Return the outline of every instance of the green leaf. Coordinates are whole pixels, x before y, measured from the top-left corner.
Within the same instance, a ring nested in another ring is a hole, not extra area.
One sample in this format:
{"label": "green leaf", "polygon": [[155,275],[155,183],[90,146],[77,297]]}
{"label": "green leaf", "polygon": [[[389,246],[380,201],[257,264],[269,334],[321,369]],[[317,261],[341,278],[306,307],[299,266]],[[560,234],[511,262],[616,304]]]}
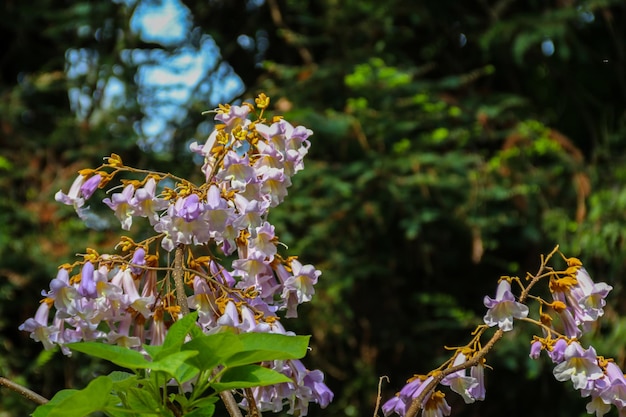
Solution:
{"label": "green leaf", "polygon": [[109,345],[99,342],[79,342],[66,345],[72,350],[88,354],[88,355],[107,360],[119,366],[131,369],[151,368],[152,362],[149,361],[140,353],[131,349],[115,345]]}
{"label": "green leaf", "polygon": [[208,405],[208,406],[201,408],[196,409],[189,413],[185,414],[185,417],[211,417],[214,415],[215,409],[215,405]]}
{"label": "green leaf", "polygon": [[279,334],[261,333],[246,333],[237,335],[243,346],[242,352],[236,352],[224,361],[224,365],[231,367],[268,361],[275,360],[300,359],[306,355],[309,342],[310,336],[288,336]]}
{"label": "green leaf", "polygon": [[162,371],[167,373],[173,377],[179,382],[183,382],[189,379],[199,372],[198,369],[185,362],[199,353],[198,351],[187,350],[182,352],[177,352],[164,357],[157,361],[151,362],[149,368],[154,371]]}
{"label": "green leaf", "polygon": [[78,351],[100,358],[108,360],[117,365],[131,369],[149,369],[165,372],[179,381],[190,379],[196,371],[191,369],[189,365],[184,362],[199,353],[196,351],[188,350],[184,352],[177,352],[163,357],[163,350],[160,355],[161,359],[153,362],[149,361],[139,352],[123,347],[94,342],[82,342],[67,345],[72,349]]}
{"label": "green leaf", "polygon": [[138,379],[137,375],[125,372],[119,371],[113,371],[108,375],[113,383],[113,389],[118,392],[124,392],[133,385],[137,384],[137,379]]}
{"label": "green leaf", "polygon": [[149,345],[145,344],[141,347],[148,353],[151,358],[154,358],[158,356],[160,351],[162,350],[162,346],[160,345]]}
{"label": "green leaf", "polygon": [[201,398],[195,401],[191,404],[192,407],[197,408],[204,408],[209,406],[218,402],[219,398],[215,395],[211,395],[211,396]]}
{"label": "green leaf", "polygon": [[167,414],[163,414],[164,408],[160,403],[148,390],[132,387],[127,392],[126,400],[130,409],[138,413],[152,415],[172,415],[171,412]]}
{"label": "green leaf", "polygon": [[82,390],[64,390],[60,392],[48,403],[42,406],[38,407],[32,417],[83,417],[97,411],[103,410],[107,405],[110,396],[109,395],[113,384],[111,380],[108,376],[100,376],[89,383],[87,387]]}
{"label": "green leaf", "polygon": [[152,356],[155,361],[161,359],[162,357],[181,350],[181,347],[184,343],[187,336],[191,331],[193,327],[197,327],[196,321],[197,319],[197,312],[193,312],[185,316],[173,324],[168,330],[160,351],[156,355]]}
{"label": "green leaf", "polygon": [[66,398],[70,397],[79,391],[75,389],[65,389],[56,393],[50,401],[45,404],[38,406],[32,415],[34,417],[46,417],[54,410],[56,406],[60,403]]}
{"label": "green leaf", "polygon": [[286,376],[276,371],[257,365],[245,365],[227,369],[222,375],[220,382],[211,384],[214,389],[219,392],[226,390],[264,386],[277,384],[292,381]]}
{"label": "green leaf", "polygon": [[183,345],[183,351],[190,350],[198,352],[197,356],[191,358],[188,362],[200,370],[209,370],[221,363],[227,358],[243,350],[243,344],[237,336],[230,332],[223,332],[210,335],[206,335],[195,338]]}
{"label": "green leaf", "polygon": [[0,156],[0,170],[4,170],[8,171],[12,169],[13,167],[13,165],[9,160],[2,156]]}

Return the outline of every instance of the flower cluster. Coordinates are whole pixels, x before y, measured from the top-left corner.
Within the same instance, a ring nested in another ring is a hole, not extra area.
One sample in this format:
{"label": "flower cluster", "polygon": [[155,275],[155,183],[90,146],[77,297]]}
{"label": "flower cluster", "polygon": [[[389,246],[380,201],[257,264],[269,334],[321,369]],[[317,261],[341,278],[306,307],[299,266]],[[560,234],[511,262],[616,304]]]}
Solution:
{"label": "flower cluster", "polygon": [[[66,343],[94,340],[139,349],[145,344],[159,345],[163,342],[169,325],[190,309],[198,311],[198,325],[207,334],[227,327],[237,332],[264,332],[289,334],[280,323],[278,313],[284,310],[286,317],[297,317],[297,305],[311,300],[320,272],[311,265],[302,264],[296,257],[283,257],[278,252],[279,241],[273,225],[267,221],[268,210],[284,200],[293,175],[303,168],[303,160],[310,145],[308,138],[313,132],[303,127],[295,127],[283,119],[275,118],[268,122],[262,116],[270,100],[262,94],[256,100],[257,107],[245,102],[242,106],[220,106],[215,112],[216,127],[204,144],[192,143],[191,151],[203,156],[202,170],[205,180],[200,186],[168,173],[146,172],[124,165],[120,157],[113,153],[100,168],[81,170],[67,194],[59,190],[56,200],[73,206],[82,218],[87,212],[86,201],[100,188],[105,188],[117,174],[143,175],[141,179],[121,179],[121,189],[103,200],[120,221],[122,229],[129,230],[135,218],[147,218],[156,234],[140,243],[124,236],[118,245],[122,254],[99,254],[90,248],[75,264],[63,264],[45,292],[37,314],[19,326],[48,349],[58,344],[67,355]],[[291,412],[306,415],[309,401],[325,406],[332,400],[333,395],[323,382],[323,373],[307,370],[299,360],[273,362],[266,366],[290,376],[293,382],[254,390],[260,411],[281,409],[284,404],[289,404]],[[170,281],[179,271],[182,293]],[[235,260],[225,265],[217,253]],[[260,113],[254,121],[247,118],[259,109]]]}
{"label": "flower cluster", "polygon": [[[613,361],[597,355],[593,346],[585,350],[577,340],[580,336],[592,329],[593,323],[604,314],[605,299],[612,287],[604,283],[594,283],[578,258],[563,258],[567,265],[566,270],[556,271],[547,267],[547,262],[557,250],[556,248],[550,255],[543,259],[539,273],[527,276],[528,285],[524,285],[519,278],[501,277],[495,298],[485,296],[484,303],[488,310],[483,319],[484,325],[478,326],[470,343],[456,349],[452,358],[435,370],[426,375],[416,375],[408,380],[404,388],[381,407],[385,417],[394,414],[413,417],[421,408],[423,417],[448,416],[452,412],[443,392],[435,389],[439,385],[447,386],[468,404],[485,398],[484,372],[486,364],[485,355],[504,333],[511,331],[515,320],[522,320],[537,325],[541,330],[541,336],[535,336],[531,344],[530,357],[537,359],[543,349],[556,365],[553,374],[558,381],[572,381],[574,388],[580,390],[582,396],[592,399],[587,406],[588,413],[601,417],[608,412],[612,404],[617,407],[621,415],[626,413],[626,380],[622,371]],[[548,280],[548,287],[552,296],[552,302],[530,295],[530,291],[540,280]],[[529,309],[525,302],[531,298],[539,302],[539,320],[529,319]],[[483,346],[480,341],[486,330],[497,325],[498,330]],[[518,283],[522,290],[520,296],[516,298],[510,285],[514,282]]]}
{"label": "flower cluster", "polygon": [[545,350],[552,361],[556,364],[553,373],[558,381],[572,381],[573,387],[579,391],[583,397],[590,397],[590,401],[587,405],[587,412],[600,417],[608,412],[612,404],[616,406],[620,414],[626,413],[626,381],[620,368],[611,360],[598,356],[592,345],[586,350],[576,339],[591,330],[592,326],[604,313],[605,299],[612,287],[605,283],[594,283],[580,261],[574,257],[566,259],[568,267],[562,274],[553,274],[550,278],[549,288],[553,298],[551,304],[542,300],[542,304],[552,308],[561,322],[561,333],[555,332],[551,316],[542,312],[540,317],[543,328],[543,337],[536,336],[531,344],[530,358],[538,359],[541,351]]}

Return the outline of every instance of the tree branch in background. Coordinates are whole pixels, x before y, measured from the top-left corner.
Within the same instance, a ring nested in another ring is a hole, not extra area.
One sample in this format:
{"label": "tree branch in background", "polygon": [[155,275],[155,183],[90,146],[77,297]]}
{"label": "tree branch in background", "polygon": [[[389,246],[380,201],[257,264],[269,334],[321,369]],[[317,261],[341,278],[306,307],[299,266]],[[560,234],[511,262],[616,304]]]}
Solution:
{"label": "tree branch in background", "polygon": [[283,20],[281,11],[276,0],[268,0],[268,4],[272,20],[279,29],[278,34],[284,39],[286,43],[295,47],[306,67],[314,65],[314,61],[313,56],[308,49],[296,41],[297,34],[290,29],[288,27]]}
{"label": "tree branch in background", "polygon": [[42,396],[29,389],[14,382],[4,377],[0,377],[0,386],[4,386],[18,393],[27,399],[39,405],[42,405],[48,402],[49,400]]}

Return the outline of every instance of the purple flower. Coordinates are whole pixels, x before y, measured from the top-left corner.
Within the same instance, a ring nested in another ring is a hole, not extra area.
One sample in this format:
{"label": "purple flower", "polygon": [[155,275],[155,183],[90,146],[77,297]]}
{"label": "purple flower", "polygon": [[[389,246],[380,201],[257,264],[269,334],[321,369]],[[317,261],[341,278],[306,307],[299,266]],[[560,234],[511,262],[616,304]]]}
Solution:
{"label": "purple flower", "polygon": [[131,274],[130,270],[127,269],[121,272],[121,285],[123,289],[125,297],[125,301],[127,304],[146,318],[150,317],[152,314],[150,307],[153,305],[155,296],[141,297],[139,293],[135,282]]}
{"label": "purple flower", "polygon": [[[566,304],[567,309],[559,313],[565,327],[565,331],[568,337],[578,337],[585,331],[589,330],[589,326],[604,314],[605,298],[613,288],[605,283],[594,283],[585,269],[577,266],[572,266],[567,270],[571,273],[560,278],[551,280],[550,287],[554,299]],[[582,332],[579,327],[582,325]]]}
{"label": "purple flower", "polygon": [[219,264],[212,260],[211,259],[209,266],[210,271],[212,276],[220,280],[221,282],[229,287],[233,287],[236,282],[230,273],[223,267]]}
{"label": "purple flower", "polygon": [[78,293],[75,287],[69,284],[69,273],[64,267],[58,270],[57,277],[50,282],[50,290],[47,294],[43,293],[41,294],[54,300],[54,305],[58,313],[65,314],[69,316],[76,314]]}
{"label": "purple flower", "polygon": [[120,220],[123,230],[129,230],[132,224],[132,216],[135,210],[132,200],[135,189],[132,184],[128,184],[121,193],[114,193],[111,198],[106,198],[102,201],[113,210],[115,211],[116,217]]}
{"label": "purple flower", "polygon": [[248,251],[247,258],[238,259],[232,262],[233,271],[233,275],[243,277],[239,285],[240,288],[245,288],[256,285],[256,278],[260,275],[266,276],[271,274],[271,269],[265,255],[261,252],[256,250]]}
{"label": "purple flower", "polygon": [[445,395],[439,391],[435,391],[426,402],[422,412],[422,417],[438,417],[449,416],[451,412],[451,408],[448,404],[445,399]]}
{"label": "purple flower", "polygon": [[556,366],[553,371],[555,378],[560,381],[572,380],[575,389],[582,389],[586,388],[588,382],[602,378],[603,374],[602,370],[598,365],[597,356],[594,348],[590,347],[588,350],[584,350],[579,343],[574,341],[569,344],[565,350],[564,354],[563,361]]}
{"label": "purple flower", "polygon": [[567,348],[568,344],[566,340],[562,338],[559,338],[548,352],[548,354],[554,363],[561,363],[564,359],[565,351]]}
{"label": "purple flower", "polygon": [[538,359],[540,355],[543,345],[539,340],[532,341],[529,357],[533,359]]}
{"label": "purple flower", "polygon": [[85,176],[79,175],[74,181],[67,195],[60,190],[55,195],[55,200],[64,204],[68,205],[72,205],[75,207],[82,207],[84,203],[84,199],[81,197],[80,192],[81,188],[85,180]]}
{"label": "purple flower", "polygon": [[255,231],[256,237],[249,239],[249,250],[253,249],[258,251],[268,258],[268,262],[272,262],[274,256],[277,252],[276,243],[277,240],[275,235],[274,226],[268,222],[264,222],[261,226],[257,227]]}
{"label": "purple flower", "polygon": [[239,212],[239,216],[233,221],[233,226],[237,229],[255,228],[261,225],[262,220],[261,216],[266,212],[269,207],[269,202],[267,201],[248,200],[240,194],[236,194],[234,202],[238,212]]}
{"label": "purple flower", "polygon": [[[477,399],[471,395],[471,390],[478,387],[478,379],[466,375],[466,368],[447,375],[441,382],[442,385],[449,386],[453,391],[462,396],[466,404],[473,403]],[[452,366],[460,365],[466,362],[466,356],[462,353],[458,353],[455,358]]]}
{"label": "purple flower", "polygon": [[81,271],[81,279],[80,283],[78,287],[78,293],[84,297],[91,298],[96,298],[97,294],[96,283],[94,277],[94,266],[92,262],[85,262]]}
{"label": "purple flower", "polygon": [[197,219],[204,211],[204,204],[200,200],[198,194],[192,194],[186,197],[177,199],[176,203],[174,205],[174,215],[182,218],[188,223],[193,221]]}
{"label": "purple flower", "polygon": [[613,362],[609,362],[606,367],[606,378],[609,385],[601,391],[600,396],[603,401],[608,404],[614,404],[620,409],[624,409],[626,406],[626,379],[621,369]]}
{"label": "purple flower", "polygon": [[82,184],[80,188],[80,192],[85,199],[89,199],[93,194],[96,190],[102,181],[102,176],[96,173],[97,174],[93,175]]}
{"label": "purple flower", "polygon": [[286,317],[297,317],[296,306],[302,303],[311,301],[312,297],[315,293],[314,286],[317,282],[318,278],[321,274],[321,271],[317,270],[311,265],[303,265],[295,259],[291,261],[292,275],[283,282],[283,289],[281,297],[286,303],[287,313]]}
{"label": "purple flower", "polygon": [[42,343],[46,350],[53,348],[53,344],[51,340],[53,334],[55,330],[53,326],[48,327],[48,321],[50,306],[45,300],[40,305],[34,318],[28,318],[24,323],[19,326],[19,330],[26,331],[31,333],[30,337],[34,340]]}
{"label": "purple flower", "polygon": [[233,151],[229,151],[224,158],[224,166],[217,176],[218,179],[227,182],[233,190],[243,191],[248,183],[256,182],[256,175],[254,170],[250,165],[250,161],[246,155],[240,156]]}
{"label": "purple flower", "polygon": [[145,258],[146,254],[144,248],[138,247],[133,254],[131,261],[131,264],[135,265],[131,267],[131,272],[136,275],[139,275],[144,270],[140,267],[146,264]]}
{"label": "purple flower", "polygon": [[485,400],[486,391],[484,379],[484,372],[485,368],[484,364],[480,363],[480,364],[471,367],[470,372],[470,376],[476,380],[477,384],[469,388],[468,391],[469,395],[476,400],[481,401]]}
{"label": "purple flower", "polygon": [[514,318],[519,319],[527,317],[528,313],[528,307],[521,303],[515,301],[515,297],[512,293],[510,284],[507,280],[503,279],[498,286],[495,300],[485,295],[484,304],[489,310],[484,317],[484,322],[490,327],[498,325],[501,330],[506,331],[512,330]]}
{"label": "purple flower", "polygon": [[283,169],[271,168],[264,171],[260,178],[261,186],[261,191],[270,202],[270,207],[276,207],[282,202],[288,193],[287,188],[291,186],[291,181],[289,177],[285,175]]}
{"label": "purple flower", "polygon": [[381,409],[385,417],[387,417],[392,414],[395,413],[403,417],[406,413],[406,409],[407,405],[405,401],[398,395],[384,403]]}
{"label": "purple flower", "polygon": [[169,203],[166,201],[155,196],[157,183],[155,179],[151,177],[148,179],[143,187],[136,190],[133,198],[131,204],[135,211],[133,214],[139,216],[148,218],[152,226],[159,220],[159,214],[158,212],[168,207]]}
{"label": "purple flower", "polygon": [[571,289],[571,294],[574,300],[582,310],[582,315],[581,319],[584,321],[595,321],[604,314],[603,308],[606,304],[605,299],[608,294],[613,288],[609,285],[602,282],[598,283],[594,283],[585,269],[581,267],[577,272],[576,279],[578,284]]}
{"label": "purple flower", "polygon": [[245,122],[249,112],[250,108],[246,105],[242,106],[231,105],[225,110],[221,108],[217,110],[217,113],[214,119],[222,122],[228,126],[226,127],[232,128]]}
{"label": "purple flower", "polygon": [[314,371],[309,371],[303,379],[304,385],[310,388],[317,403],[323,408],[329,405],[329,403],[334,399],[334,394],[327,386],[323,381],[324,377],[323,373],[319,370],[312,370]]}

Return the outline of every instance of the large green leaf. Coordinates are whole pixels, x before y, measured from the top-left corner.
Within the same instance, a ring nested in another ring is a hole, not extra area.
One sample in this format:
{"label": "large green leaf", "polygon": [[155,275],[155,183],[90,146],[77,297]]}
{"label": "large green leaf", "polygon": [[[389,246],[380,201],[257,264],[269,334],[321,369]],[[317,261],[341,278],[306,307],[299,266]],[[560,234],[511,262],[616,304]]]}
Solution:
{"label": "large green leaf", "polygon": [[226,390],[272,385],[292,381],[286,376],[276,371],[257,365],[245,365],[227,369],[221,376],[220,382],[211,384],[214,389],[219,392]]}
{"label": "large green leaf", "polygon": [[168,330],[165,338],[160,350],[153,356],[154,361],[158,360],[164,356],[176,352],[180,351],[181,346],[183,345],[187,336],[192,330],[192,328],[197,326],[196,322],[197,318],[197,312],[193,312],[185,316],[173,324]]}
{"label": "large green leaf", "polygon": [[197,337],[188,342],[183,345],[182,349],[197,351],[198,355],[192,358],[187,362],[201,370],[208,370],[212,369],[219,364],[224,362],[225,359],[244,349],[243,344],[238,336],[230,332],[225,332]]}
{"label": "large green leaf", "polygon": [[167,356],[163,357],[159,360],[151,363],[150,369],[154,371],[162,371],[167,373],[173,377],[179,382],[183,382],[190,379],[198,373],[198,369],[190,364],[186,363],[187,360],[199,354],[198,351],[189,350],[187,351],[177,352]]}
{"label": "large green leaf", "polygon": [[153,363],[149,361],[140,353],[131,349],[115,345],[110,345],[99,342],[80,342],[66,345],[72,350],[84,353],[97,358],[105,359],[119,366],[131,369],[139,369],[150,368]]}
{"label": "large green leaf", "polygon": [[196,409],[189,413],[185,414],[185,417],[212,417],[215,411],[215,405],[212,404],[205,407]]}
{"label": "large green leaf", "polygon": [[145,415],[164,416],[173,416],[172,412],[164,407],[148,390],[137,388],[130,388],[127,392],[126,400],[130,408],[134,411],[143,416]]}
{"label": "large green leaf", "polygon": [[238,336],[243,346],[242,351],[237,352],[230,356],[224,361],[224,365],[229,367],[257,363],[265,361],[277,360],[298,359],[305,356],[308,347],[310,336],[288,336],[279,334],[261,333],[245,333]]}
{"label": "large green leaf", "polygon": [[106,407],[110,397],[110,393],[113,383],[108,376],[100,376],[89,383],[87,387],[82,390],[63,390],[53,397],[50,402],[37,408],[32,417],[83,417],[95,412],[102,410]]}

